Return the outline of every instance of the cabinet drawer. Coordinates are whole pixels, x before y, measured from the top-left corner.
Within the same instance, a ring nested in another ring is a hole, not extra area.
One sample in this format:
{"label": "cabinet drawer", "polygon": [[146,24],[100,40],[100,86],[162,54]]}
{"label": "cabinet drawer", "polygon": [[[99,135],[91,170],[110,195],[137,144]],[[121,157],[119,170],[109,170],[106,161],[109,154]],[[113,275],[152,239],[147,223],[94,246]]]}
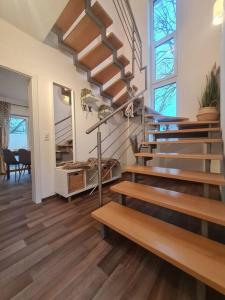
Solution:
{"label": "cabinet drawer", "polygon": [[68,174],[68,193],[70,193],[83,189],[85,187],[84,180],[84,172],[82,171],[79,171],[75,172]]}

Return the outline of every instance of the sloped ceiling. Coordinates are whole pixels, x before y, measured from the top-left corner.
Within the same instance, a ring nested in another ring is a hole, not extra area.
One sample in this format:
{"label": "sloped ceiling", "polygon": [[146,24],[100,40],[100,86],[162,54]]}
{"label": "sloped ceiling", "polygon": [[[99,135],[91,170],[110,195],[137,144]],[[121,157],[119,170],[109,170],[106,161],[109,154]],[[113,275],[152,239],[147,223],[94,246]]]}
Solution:
{"label": "sloped ceiling", "polygon": [[12,24],[21,30],[36,38],[41,41],[44,41],[61,12],[66,5],[69,0],[0,0],[0,17]]}

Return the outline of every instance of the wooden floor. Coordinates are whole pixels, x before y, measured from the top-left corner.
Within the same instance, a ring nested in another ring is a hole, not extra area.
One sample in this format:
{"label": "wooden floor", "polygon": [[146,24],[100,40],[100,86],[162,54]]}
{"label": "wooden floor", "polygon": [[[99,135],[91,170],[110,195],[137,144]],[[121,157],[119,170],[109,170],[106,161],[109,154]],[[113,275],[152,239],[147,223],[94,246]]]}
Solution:
{"label": "wooden floor", "polygon": [[[47,200],[41,205],[34,205],[31,200],[31,188],[29,180],[24,180],[23,183],[14,184],[12,179],[11,183],[4,184],[0,183],[0,299],[67,299],[99,299],[106,300],[121,299],[126,300],[131,299],[140,300],[144,299],[159,300],[196,300],[196,281],[189,276],[150,253],[115,233],[111,231],[106,240],[102,240],[99,233],[99,226],[90,216],[90,212],[98,206],[96,193],[90,197],[87,192],[76,198],[70,204],[60,197],[55,197]],[[200,229],[198,220],[190,217],[148,204],[128,199],[128,205],[151,215],[196,232]],[[202,194],[202,185],[165,179],[140,177],[140,181],[168,189],[200,195]],[[210,238],[225,243],[224,229],[219,226],[210,226]],[[208,288],[207,293],[207,300],[225,299],[225,297]],[[117,200],[118,196],[109,192],[109,184],[104,189],[104,201]],[[214,197],[218,197],[218,190],[214,187],[211,191]]]}

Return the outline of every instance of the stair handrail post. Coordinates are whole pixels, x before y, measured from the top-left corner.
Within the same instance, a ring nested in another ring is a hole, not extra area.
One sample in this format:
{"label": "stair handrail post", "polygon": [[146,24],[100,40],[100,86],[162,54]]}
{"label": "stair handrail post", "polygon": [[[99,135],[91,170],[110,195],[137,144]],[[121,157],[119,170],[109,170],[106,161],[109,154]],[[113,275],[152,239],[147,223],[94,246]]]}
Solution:
{"label": "stair handrail post", "polygon": [[133,76],[135,72],[135,28],[133,23],[132,25],[132,72]]}
{"label": "stair handrail post", "polygon": [[100,126],[98,127],[97,136],[97,151],[98,169],[98,184],[99,202],[99,207],[102,207],[103,205],[102,188],[102,155],[101,142],[102,144],[101,137],[101,133]]}
{"label": "stair handrail post", "polygon": [[142,128],[142,141],[146,142],[145,141],[145,100],[143,95],[142,100],[142,112],[141,116]]}

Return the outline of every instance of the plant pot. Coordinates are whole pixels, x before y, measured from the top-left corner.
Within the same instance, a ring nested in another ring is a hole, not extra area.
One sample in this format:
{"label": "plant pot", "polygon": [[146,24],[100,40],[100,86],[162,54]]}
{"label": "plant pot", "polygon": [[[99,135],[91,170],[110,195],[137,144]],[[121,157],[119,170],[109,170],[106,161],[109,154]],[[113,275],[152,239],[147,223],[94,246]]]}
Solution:
{"label": "plant pot", "polygon": [[200,108],[198,113],[197,116],[197,120],[200,121],[215,121],[219,120],[219,113],[216,107],[202,107],[204,108]]}

